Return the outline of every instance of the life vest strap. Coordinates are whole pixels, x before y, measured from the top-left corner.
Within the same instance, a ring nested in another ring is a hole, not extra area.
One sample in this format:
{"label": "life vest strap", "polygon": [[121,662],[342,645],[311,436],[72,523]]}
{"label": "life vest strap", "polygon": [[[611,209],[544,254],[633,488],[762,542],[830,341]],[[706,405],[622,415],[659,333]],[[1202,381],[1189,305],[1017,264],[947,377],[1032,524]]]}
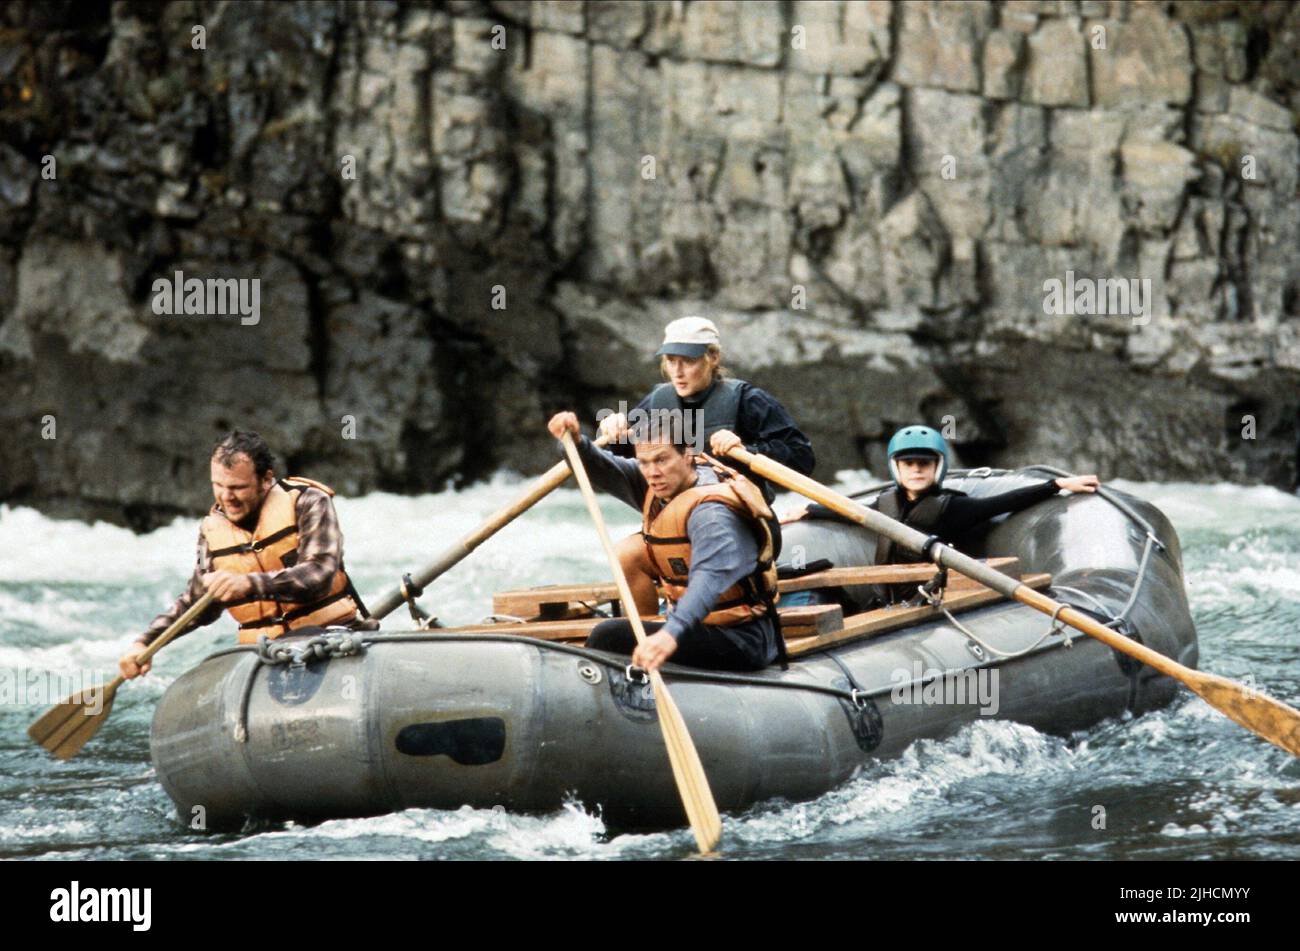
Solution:
{"label": "life vest strap", "polygon": [[312,487],[324,492],[328,496],[333,497],[336,493],[332,488],[320,482],[306,477],[296,476],[290,476],[279,480],[282,486],[289,490],[293,488]]}
{"label": "life vest strap", "polygon": [[[760,592],[753,591],[752,587],[750,597],[736,597],[718,601],[711,610],[710,614],[733,607],[745,605],[753,607],[764,607],[765,603]],[[738,585],[744,585],[750,579],[745,578]],[[677,602],[670,599],[669,603],[675,606]]]}
{"label": "life vest strap", "polygon": [[297,607],[283,613],[282,615],[264,618],[244,623],[239,625],[240,630],[284,624],[301,617],[311,614],[332,603],[352,597],[352,592],[345,588],[339,592],[308,604]]}
{"label": "life vest strap", "polygon": [[643,532],[644,540],[646,544],[655,545],[674,545],[689,544],[690,540],[689,536],[674,536],[670,537],[660,536],[653,536]]}
{"label": "life vest strap", "polygon": [[270,545],[297,532],[296,524],[281,529],[263,538],[255,539],[250,542],[208,552],[211,558],[217,558],[234,554],[254,554],[260,552]]}

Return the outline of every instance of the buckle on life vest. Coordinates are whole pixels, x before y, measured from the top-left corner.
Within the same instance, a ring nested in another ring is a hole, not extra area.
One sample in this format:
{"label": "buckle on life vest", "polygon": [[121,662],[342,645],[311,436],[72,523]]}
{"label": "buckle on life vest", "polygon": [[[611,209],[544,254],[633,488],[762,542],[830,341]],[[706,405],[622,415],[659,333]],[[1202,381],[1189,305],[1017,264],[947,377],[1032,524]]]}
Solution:
{"label": "buckle on life vest", "polygon": [[278,625],[287,626],[287,616],[283,614],[278,616],[262,618],[239,625],[239,630],[253,629],[263,627]]}

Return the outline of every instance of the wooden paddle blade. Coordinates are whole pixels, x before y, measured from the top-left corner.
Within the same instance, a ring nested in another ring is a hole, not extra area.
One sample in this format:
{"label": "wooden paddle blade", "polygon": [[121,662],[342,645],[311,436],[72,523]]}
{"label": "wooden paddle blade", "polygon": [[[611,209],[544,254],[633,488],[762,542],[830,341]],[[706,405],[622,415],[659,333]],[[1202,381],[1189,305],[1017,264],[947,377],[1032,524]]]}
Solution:
{"label": "wooden paddle blade", "polygon": [[1184,683],[1208,703],[1242,726],[1264,739],[1296,756],[1300,756],[1300,712],[1295,709],[1244,684],[1216,675],[1197,671],[1192,677],[1184,678]]}
{"label": "wooden paddle blade", "polygon": [[77,755],[85,744],[96,734],[102,725],[106,722],[111,706],[111,702],[106,704],[100,713],[87,715],[81,725],[75,730],[55,749],[51,750],[53,755],[62,760],[67,760]]}
{"label": "wooden paddle blade", "polygon": [[69,717],[74,715],[83,708],[81,702],[78,698],[73,704],[73,698],[68,698],[48,710],[28,727],[27,734],[35,743],[43,745],[45,740],[66,723]]}
{"label": "wooden paddle blade", "polygon": [[65,735],[75,728],[75,717],[82,714],[88,706],[93,710],[98,708],[101,701],[93,687],[90,692],[80,691],[69,696],[48,710],[40,718],[30,725],[27,732],[30,738],[39,744],[43,745],[57,734]]}
{"label": "wooden paddle blade", "polygon": [[101,688],[93,688],[73,695],[52,708],[28,728],[28,736],[59,759],[67,760],[75,756],[102,725],[111,709],[115,693]]}
{"label": "wooden paddle blade", "polygon": [[722,829],[720,816],[698,753],[679,710],[657,671],[651,676],[654,684],[659,719],[673,771],[679,782],[683,804],[700,852],[705,855],[714,851],[720,841]]}

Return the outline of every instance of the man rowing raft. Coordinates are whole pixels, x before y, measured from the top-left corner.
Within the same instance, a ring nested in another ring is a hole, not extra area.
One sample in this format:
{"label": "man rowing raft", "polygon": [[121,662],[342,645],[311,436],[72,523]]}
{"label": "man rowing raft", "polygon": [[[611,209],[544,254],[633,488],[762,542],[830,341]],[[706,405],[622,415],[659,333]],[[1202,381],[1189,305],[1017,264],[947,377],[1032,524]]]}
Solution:
{"label": "man rowing raft", "polygon": [[239,623],[239,643],[255,643],[261,634],[271,638],[313,626],[359,624],[368,614],[343,568],[342,535],[331,499],[334,490],[301,476],[277,480],[272,468],[272,451],[256,432],[234,430],[215,445],[210,458],[211,481],[215,502],[200,526],[196,567],[185,591],[165,613],[159,614],[118,663],[123,676],[130,679],[149,671],[151,664],[138,665],[136,656],[209,590],[216,596],[212,605],[195,620],[195,627],[215,622],[224,607]]}
{"label": "man rowing raft", "polygon": [[[647,641],[638,646],[629,620],[605,620],[591,631],[586,647],[631,655],[634,665],[654,671],[670,658],[685,665],[721,670],[751,670],[764,668],[783,656],[775,609],[776,583],[772,529],[775,517],[759,490],[741,474],[706,457],[700,460],[685,439],[682,428],[655,414],[630,430],[636,460],[621,458],[581,437],[576,446],[594,486],[642,512],[645,574],[642,581],[653,591],[656,582],[663,586],[669,605],[665,622],[646,622]],[[566,431],[580,436],[578,417],[570,412],[560,412],[551,419],[547,428],[558,440]],[[625,611],[653,614],[625,604]]]}

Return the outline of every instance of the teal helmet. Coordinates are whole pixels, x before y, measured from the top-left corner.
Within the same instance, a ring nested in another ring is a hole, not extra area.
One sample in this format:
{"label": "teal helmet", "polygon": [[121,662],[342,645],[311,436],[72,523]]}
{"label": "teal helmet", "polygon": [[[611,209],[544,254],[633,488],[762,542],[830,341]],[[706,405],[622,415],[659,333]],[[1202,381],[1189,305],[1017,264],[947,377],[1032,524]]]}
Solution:
{"label": "teal helmet", "polygon": [[920,425],[911,425],[903,428],[896,432],[888,444],[887,451],[890,473],[896,482],[900,481],[895,459],[914,457],[938,457],[938,464],[935,481],[939,485],[945,476],[949,459],[949,450],[946,441],[939,432],[929,427]]}

